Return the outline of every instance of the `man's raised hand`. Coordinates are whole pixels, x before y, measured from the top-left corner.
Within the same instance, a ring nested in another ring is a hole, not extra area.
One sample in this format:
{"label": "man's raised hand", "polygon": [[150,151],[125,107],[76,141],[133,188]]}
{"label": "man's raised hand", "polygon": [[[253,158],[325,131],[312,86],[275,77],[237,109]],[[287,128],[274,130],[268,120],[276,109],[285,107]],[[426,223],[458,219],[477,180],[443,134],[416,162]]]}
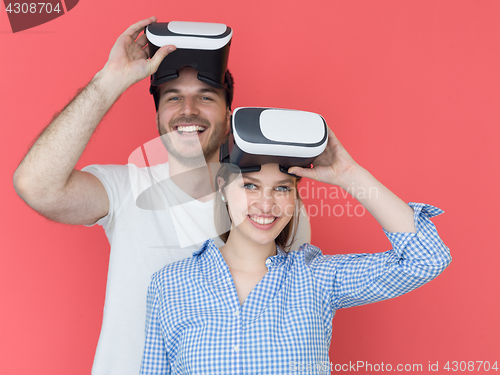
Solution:
{"label": "man's raised hand", "polygon": [[176,49],[174,45],[167,45],[162,47],[151,57],[149,51],[150,51],[145,33],[138,36],[146,26],[156,21],[156,17],[152,17],[140,21],[132,25],[121,35],[118,38],[110,52],[109,58],[103,70],[103,71],[116,77],[123,86],[123,91],[133,84],[155,73],[164,57]]}

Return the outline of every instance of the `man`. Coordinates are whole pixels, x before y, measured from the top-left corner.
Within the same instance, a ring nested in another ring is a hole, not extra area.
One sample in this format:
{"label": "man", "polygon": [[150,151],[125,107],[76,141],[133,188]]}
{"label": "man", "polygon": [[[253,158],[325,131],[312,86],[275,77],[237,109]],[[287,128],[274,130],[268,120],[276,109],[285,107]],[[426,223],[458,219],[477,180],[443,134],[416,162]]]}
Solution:
{"label": "man", "polygon": [[[211,173],[206,166],[218,162],[218,150],[229,129],[230,109],[231,104],[226,91],[232,88],[216,89],[198,80],[195,69],[186,66],[179,73],[179,78],[165,83],[158,88],[160,97],[157,112],[157,126],[169,153],[169,163],[145,168],[134,166],[89,166],[80,171],[74,168],[94,131],[103,117],[123,92],[133,84],[154,74],[164,57],[175,50],[175,46],[163,46],[150,58],[145,35],[139,35],[145,26],[157,20],[153,17],[132,25],[117,40],[104,67],[45,130],[22,161],[14,176],[14,184],[17,192],[32,208],[50,219],[67,224],[102,225],[111,244],[110,260],[103,323],[93,368],[93,374],[138,374],[144,343],[144,327],[146,312],[146,294],[151,275],[168,263],[190,256],[206,238],[217,236],[214,232],[212,198],[208,189]],[[303,214],[299,223],[297,244],[310,241],[309,222]]]}

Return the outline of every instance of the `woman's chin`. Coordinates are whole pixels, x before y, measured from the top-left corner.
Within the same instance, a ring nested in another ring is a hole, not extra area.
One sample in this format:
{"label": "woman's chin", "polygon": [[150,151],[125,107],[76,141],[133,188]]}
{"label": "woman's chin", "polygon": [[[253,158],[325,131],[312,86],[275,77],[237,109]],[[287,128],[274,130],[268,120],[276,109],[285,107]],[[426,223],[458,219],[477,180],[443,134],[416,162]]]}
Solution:
{"label": "woman's chin", "polygon": [[269,245],[270,243],[274,243],[279,234],[283,229],[284,225],[282,225],[285,219],[284,217],[277,217],[273,222],[269,223],[258,223],[253,220],[248,216],[247,216],[241,220],[240,224],[232,228],[232,231],[237,230],[239,234],[246,238],[246,240],[255,244],[261,246]]}

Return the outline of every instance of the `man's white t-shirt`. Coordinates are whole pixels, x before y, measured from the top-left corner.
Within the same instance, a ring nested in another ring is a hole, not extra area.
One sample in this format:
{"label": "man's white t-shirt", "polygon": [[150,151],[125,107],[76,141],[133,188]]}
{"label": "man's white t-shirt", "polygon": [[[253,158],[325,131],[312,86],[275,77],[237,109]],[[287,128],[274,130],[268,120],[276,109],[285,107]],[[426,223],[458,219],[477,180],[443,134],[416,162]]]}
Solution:
{"label": "man's white t-shirt", "polygon": [[[91,173],[101,181],[107,191],[109,202],[109,213],[96,223],[103,227],[111,247],[102,327],[92,370],[92,375],[135,375],[139,373],[145,339],[146,298],[151,276],[167,264],[189,257],[207,239],[212,237],[219,248],[224,243],[218,238],[214,222],[214,200],[203,202],[193,199],[170,180],[169,175],[168,163],[148,168],[139,168],[133,164],[125,165],[93,165],[85,167],[83,171]],[[301,210],[297,236],[291,250],[295,250],[302,244],[310,241],[310,226],[305,210]]]}

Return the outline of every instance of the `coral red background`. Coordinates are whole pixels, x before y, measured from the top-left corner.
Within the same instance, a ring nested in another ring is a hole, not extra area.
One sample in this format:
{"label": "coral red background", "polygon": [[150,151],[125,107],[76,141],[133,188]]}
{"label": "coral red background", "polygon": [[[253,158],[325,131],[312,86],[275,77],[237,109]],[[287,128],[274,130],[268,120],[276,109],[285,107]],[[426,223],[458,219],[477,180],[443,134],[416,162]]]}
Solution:
{"label": "coral red background", "polygon": [[[48,221],[31,210],[14,192],[11,176],[34,138],[63,106],[101,69],[117,36],[135,21],[155,14],[160,21],[177,20],[227,23],[235,30],[229,65],[236,79],[235,106],[274,106],[320,112],[354,158],[406,201],[421,201],[439,206],[447,213],[434,219],[442,237],[452,251],[453,263],[437,280],[408,295],[382,303],[337,312],[330,354],[333,364],[366,361],[372,364],[422,364],[426,373],[429,363],[439,362],[440,373],[446,361],[500,361],[498,206],[498,178],[500,105],[500,2],[494,0],[472,1],[452,0],[388,1],[382,0],[332,1],[163,1],[131,2],[84,0],[68,14],[38,27],[13,34],[2,4],[0,19],[1,190],[0,247],[0,373],[4,375],[61,374],[89,374],[101,324],[109,251],[109,247],[102,228],[62,225]],[[77,166],[81,167],[93,163],[126,163],[131,152],[156,136],[154,105],[145,80],[130,88],[109,112]],[[385,251],[390,246],[373,217],[312,217],[313,243],[332,253]],[[317,198],[308,198],[307,204],[319,204]],[[347,204],[342,198],[333,204]]]}

